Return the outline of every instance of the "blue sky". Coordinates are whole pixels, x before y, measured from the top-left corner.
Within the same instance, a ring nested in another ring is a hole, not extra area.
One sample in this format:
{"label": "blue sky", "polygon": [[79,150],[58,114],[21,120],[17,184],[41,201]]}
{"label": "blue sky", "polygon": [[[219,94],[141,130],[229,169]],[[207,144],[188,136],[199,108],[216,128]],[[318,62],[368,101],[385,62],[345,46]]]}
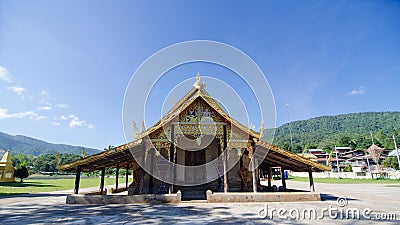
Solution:
{"label": "blue sky", "polygon": [[[369,111],[399,111],[400,53],[400,1],[268,1],[234,4],[229,1],[31,1],[8,1],[0,0],[0,131],[12,134],[22,134],[52,142],[87,146],[101,149],[109,145],[118,145],[124,143],[122,124],[122,107],[125,90],[133,73],[144,60],[160,49],[179,42],[199,39],[219,41],[234,46],[249,55],[264,72],[274,94],[277,112],[277,126],[288,121],[285,104],[289,104],[290,120],[300,120],[317,116]],[[226,71],[202,64],[191,64],[169,72],[177,74],[164,82],[176,83],[195,76],[197,72],[211,76],[218,73],[224,82],[234,84],[235,80]],[[166,86],[159,85],[162,92],[168,93]]]}

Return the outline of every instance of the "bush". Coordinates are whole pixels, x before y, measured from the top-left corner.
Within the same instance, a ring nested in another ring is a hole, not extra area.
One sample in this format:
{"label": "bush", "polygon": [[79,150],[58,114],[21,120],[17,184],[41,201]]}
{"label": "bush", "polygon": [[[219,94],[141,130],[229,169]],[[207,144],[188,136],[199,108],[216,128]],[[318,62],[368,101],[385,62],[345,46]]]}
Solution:
{"label": "bush", "polygon": [[399,165],[398,162],[397,157],[393,156],[391,157],[389,157],[385,158],[385,159],[382,163],[383,166],[387,168],[399,169]]}
{"label": "bush", "polygon": [[19,165],[15,171],[14,176],[18,178],[20,178],[20,182],[23,182],[23,179],[27,178],[29,175],[29,173],[27,167],[24,165]]}
{"label": "bush", "polygon": [[347,165],[344,170],[344,172],[352,172],[352,166],[351,165]]}

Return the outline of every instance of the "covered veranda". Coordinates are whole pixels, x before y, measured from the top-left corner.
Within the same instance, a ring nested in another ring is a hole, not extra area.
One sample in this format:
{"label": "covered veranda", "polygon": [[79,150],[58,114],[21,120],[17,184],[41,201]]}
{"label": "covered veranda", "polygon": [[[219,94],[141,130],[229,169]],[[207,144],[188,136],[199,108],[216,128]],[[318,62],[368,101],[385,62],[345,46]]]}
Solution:
{"label": "covered veranda", "polygon": [[[254,155],[260,154],[267,151],[266,157],[252,173],[252,192],[289,192],[294,191],[286,186],[286,178],[284,171],[289,170],[299,172],[308,172],[309,176],[309,182],[310,192],[315,192],[315,186],[313,180],[312,172],[329,170],[329,167],[323,165],[312,161],[262,141],[258,141],[254,146]],[[133,151],[145,154],[144,142],[140,139],[114,148],[76,161],[59,167],[59,170],[76,172],[74,194],[79,194],[79,189],[81,174],[83,172],[89,172],[100,171],[99,191],[95,194],[103,195],[107,194],[104,184],[105,172],[107,168],[116,168],[115,188],[109,193],[125,191],[128,190],[129,185],[128,171],[132,171],[133,177],[137,183],[139,179],[143,187],[143,178],[144,174],[136,173],[135,171],[141,170],[138,164],[130,151]],[[274,189],[272,183],[272,168],[280,168],[280,173],[281,185],[278,189]],[[119,170],[122,168],[126,169],[126,177],[124,185],[120,185],[118,181],[119,175]],[[230,192],[228,185],[224,190],[225,193]],[[260,182],[264,177],[268,182]],[[144,194],[142,191],[138,194]],[[151,183],[146,184],[151,186]]]}

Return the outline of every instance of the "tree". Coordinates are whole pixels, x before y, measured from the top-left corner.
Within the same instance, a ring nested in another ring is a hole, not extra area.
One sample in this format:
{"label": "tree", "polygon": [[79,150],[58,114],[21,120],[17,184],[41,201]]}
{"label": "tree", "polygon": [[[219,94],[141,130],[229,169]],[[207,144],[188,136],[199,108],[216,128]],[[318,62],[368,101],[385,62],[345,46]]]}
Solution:
{"label": "tree", "polygon": [[32,155],[28,155],[20,153],[18,154],[13,154],[11,160],[12,160],[12,164],[14,167],[18,167],[16,166],[19,165],[25,162],[26,167],[28,167],[32,165],[34,160],[34,156]]}
{"label": "tree", "polygon": [[346,147],[352,147],[350,148],[354,149],[356,148],[356,144],[355,143],[351,138],[352,137],[346,136],[342,136],[339,141],[339,146]]}
{"label": "tree", "polygon": [[344,170],[344,172],[352,172],[352,166],[350,164],[346,166]]}
{"label": "tree", "polygon": [[335,144],[331,142],[330,142],[326,144],[321,148],[325,151],[324,152],[330,153],[331,152],[332,152],[335,146]]}
{"label": "tree", "polygon": [[388,157],[383,160],[382,165],[387,168],[399,169],[399,165],[398,162],[397,157],[393,156],[394,157]]}
{"label": "tree", "polygon": [[318,148],[317,144],[313,143],[307,143],[305,147],[305,149],[317,149]]}
{"label": "tree", "polygon": [[297,144],[295,145],[294,146],[292,152],[297,153],[302,153],[303,150],[301,146]]}
{"label": "tree", "polygon": [[288,143],[284,143],[280,145],[280,149],[281,148],[285,150],[290,150],[290,145]]}
{"label": "tree", "polygon": [[357,145],[356,148],[358,150],[365,150],[369,148],[371,144],[371,138],[367,136],[359,135],[358,136],[356,140]]}
{"label": "tree", "polygon": [[21,164],[17,166],[17,167],[14,174],[15,177],[20,178],[20,182],[23,182],[23,179],[27,178],[29,175],[28,169],[27,168],[25,164],[27,163],[25,162]]}
{"label": "tree", "polygon": [[37,157],[36,158],[33,164],[33,168],[34,167],[36,171],[41,172],[55,172],[57,171],[56,164],[56,160],[55,156],[51,154],[46,154],[48,155],[41,155]]}

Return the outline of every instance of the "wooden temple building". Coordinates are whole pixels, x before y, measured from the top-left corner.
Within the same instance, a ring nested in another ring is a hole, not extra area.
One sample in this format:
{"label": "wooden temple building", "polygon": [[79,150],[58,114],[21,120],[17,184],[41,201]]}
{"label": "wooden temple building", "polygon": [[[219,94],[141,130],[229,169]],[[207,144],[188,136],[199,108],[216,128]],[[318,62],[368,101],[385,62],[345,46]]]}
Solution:
{"label": "wooden temple building", "polygon": [[[133,141],[93,155],[85,157],[69,164],[59,166],[59,170],[76,172],[75,187],[75,195],[79,190],[80,176],[82,172],[101,171],[100,186],[100,194],[105,194],[104,185],[105,169],[111,167],[117,168],[116,173],[122,168],[133,171],[134,182],[129,184],[127,175],[124,189],[128,189],[128,194],[159,194],[174,193],[181,189],[182,195],[188,198],[204,197],[207,190],[215,192],[249,192],[274,191],[271,186],[272,168],[281,167],[282,177],[281,191],[286,189],[284,171],[289,170],[301,172],[309,172],[311,191],[315,191],[311,172],[329,170],[328,167],[262,141],[263,131],[257,132],[241,124],[229,116],[217,101],[206,92],[204,83],[200,84],[199,76],[194,86],[183,98],[176,102],[172,109],[165,114],[161,120],[148,129],[142,127],[142,132],[138,133],[136,127],[136,137]],[[262,186],[260,181],[265,178],[269,185]],[[116,179],[116,189],[118,189],[118,179]]]}

